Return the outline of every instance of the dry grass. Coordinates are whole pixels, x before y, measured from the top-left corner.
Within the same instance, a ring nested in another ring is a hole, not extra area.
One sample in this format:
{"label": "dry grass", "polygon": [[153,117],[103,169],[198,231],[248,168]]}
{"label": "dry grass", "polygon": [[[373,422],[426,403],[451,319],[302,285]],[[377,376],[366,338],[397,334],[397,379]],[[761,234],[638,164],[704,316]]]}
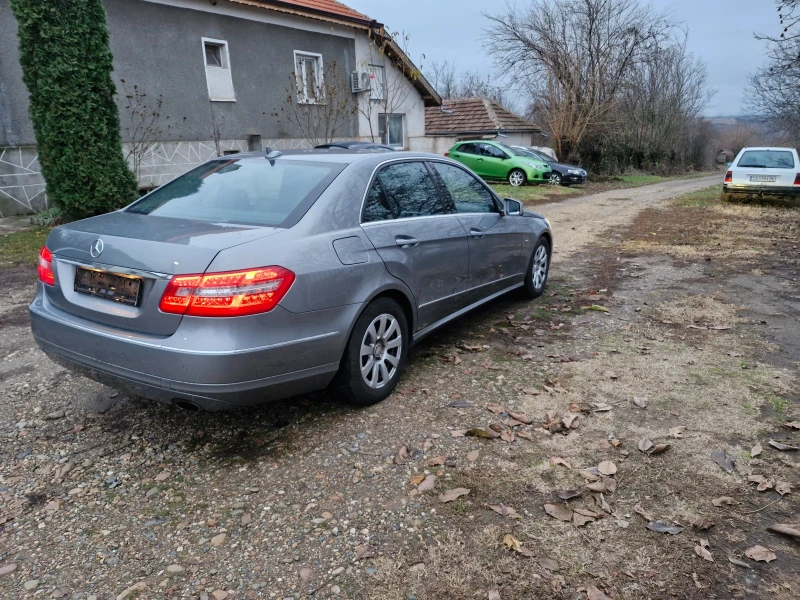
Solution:
{"label": "dry grass", "polygon": [[666,324],[674,324],[686,326],[696,325],[710,327],[724,327],[731,328],[740,320],[737,316],[738,307],[724,302],[714,296],[698,295],[696,296],[683,296],[670,301],[664,302],[654,307],[652,313],[655,318]]}

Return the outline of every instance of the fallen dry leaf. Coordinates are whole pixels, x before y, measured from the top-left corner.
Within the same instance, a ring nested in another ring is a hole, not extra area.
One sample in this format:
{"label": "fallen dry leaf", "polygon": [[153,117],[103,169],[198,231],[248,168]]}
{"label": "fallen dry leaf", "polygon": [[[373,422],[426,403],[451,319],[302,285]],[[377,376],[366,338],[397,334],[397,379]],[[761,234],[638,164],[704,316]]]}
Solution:
{"label": "fallen dry leaf", "polygon": [[609,313],[609,309],[603,306],[599,305],[592,305],[588,306],[582,307],[583,310],[592,311],[596,311],[600,312]]}
{"label": "fallen dry leaf", "polygon": [[603,475],[609,476],[614,475],[617,471],[617,467],[613,462],[609,461],[602,461],[598,466],[599,472]]}
{"label": "fallen dry leaf", "polygon": [[713,557],[709,550],[704,547],[700,545],[696,545],[694,548],[695,553],[702,558],[710,562],[715,562]]}
{"label": "fallen dry leaf", "polygon": [[440,466],[444,465],[448,457],[444,456],[438,456],[432,458],[427,461],[427,466]]}
{"label": "fallen dry leaf", "polygon": [[606,501],[602,493],[596,493],[592,495],[595,501],[601,508],[605,513],[611,514],[611,509],[609,505]]}
{"label": "fallen dry leaf", "polygon": [[436,479],[436,475],[428,475],[418,486],[418,491],[423,492],[432,490],[435,486]]}
{"label": "fallen dry leaf", "polygon": [[728,557],[729,562],[734,565],[749,569],[751,569],[751,566],[745,562],[732,557]]}
{"label": "fallen dry leaf", "polygon": [[644,438],[638,442],[638,449],[642,452],[646,452],[653,448],[653,444],[651,440],[647,438]]}
{"label": "fallen dry leaf", "polygon": [[573,516],[573,511],[567,506],[563,504],[545,504],[544,509],[546,513],[555,518],[562,521],[571,521]]}
{"label": "fallen dry leaf", "polygon": [[612,600],[611,598],[601,591],[594,585],[590,585],[586,587],[587,595],[587,600]]}
{"label": "fallen dry leaf", "polygon": [[561,465],[571,470],[572,468],[569,462],[564,459],[560,457],[551,457],[549,460],[550,463],[555,466],[557,465]]}
{"label": "fallen dry leaf", "polygon": [[488,600],[501,600],[501,598],[500,593],[498,589],[493,589],[488,591]]}
{"label": "fallen dry leaf", "polygon": [[488,439],[494,439],[500,437],[500,434],[496,432],[490,428],[471,428],[464,433],[468,437],[476,437]]}
{"label": "fallen dry leaf", "polygon": [[489,403],[486,408],[491,412],[495,414],[500,414],[506,412],[506,408],[496,403]]}
{"label": "fallen dry leaf", "polygon": [[504,534],[503,542],[508,548],[513,550],[527,557],[533,557],[534,553],[529,549],[524,547],[520,541],[511,534]]}
{"label": "fallen dry leaf", "polygon": [[633,400],[634,404],[638,407],[643,409],[647,407],[648,403],[648,398],[646,397],[634,397]]}
{"label": "fallen dry leaf", "polygon": [[598,449],[609,449],[611,448],[611,444],[609,442],[605,440],[601,440],[597,445]]}
{"label": "fallen dry leaf", "polygon": [[568,429],[573,428],[577,427],[576,419],[577,420],[579,416],[578,414],[571,413],[562,418],[562,422],[564,426]]}
{"label": "fallen dry leaf", "polygon": [[406,463],[409,457],[409,451],[407,445],[402,445],[397,451],[394,458],[394,464],[401,465]]}
{"label": "fallen dry leaf", "polygon": [[578,472],[583,478],[589,481],[598,481],[602,478],[600,474],[596,467],[592,467],[588,469],[582,469]]}
{"label": "fallen dry leaf", "polygon": [[424,475],[418,475],[416,476],[411,476],[410,480],[412,484],[417,486],[423,482],[426,476]]}
{"label": "fallen dry leaf", "polygon": [[585,516],[591,517],[595,519],[604,517],[604,514],[583,508],[578,507],[573,509],[574,512]]}
{"label": "fallen dry leaf", "polygon": [[439,502],[444,503],[451,502],[462,496],[466,495],[470,493],[470,489],[464,488],[454,488],[439,496]]}
{"label": "fallen dry leaf", "polygon": [[504,430],[500,433],[500,437],[502,441],[509,443],[513,443],[515,439],[515,437],[514,433],[510,430]]}
{"label": "fallen dry leaf", "polygon": [[720,449],[714,449],[711,454],[712,460],[720,466],[724,470],[729,473],[733,472],[735,463],[733,458],[727,455],[725,451]]}
{"label": "fallen dry leaf", "polygon": [[653,531],[660,533],[667,533],[671,535],[676,535],[682,532],[683,528],[675,525],[671,525],[660,521],[652,521],[648,523],[647,528]]}
{"label": "fallen dry leaf", "polygon": [[684,431],[685,432],[687,428],[686,426],[677,426],[669,429],[669,435],[674,438],[681,438]]}
{"label": "fallen dry leaf", "polygon": [[573,514],[573,523],[578,527],[584,526],[588,523],[595,521],[595,518],[575,512]]}
{"label": "fallen dry leaf", "polygon": [[593,402],[592,404],[594,407],[593,412],[606,412],[612,410],[613,407],[609,404],[600,402]]}
{"label": "fallen dry leaf", "polygon": [[583,490],[565,490],[560,492],[559,492],[558,496],[563,500],[569,500],[583,495]]}
{"label": "fallen dry leaf", "polygon": [[787,482],[782,481],[775,484],[775,490],[782,496],[791,493],[793,488],[791,484]]}
{"label": "fallen dry leaf", "polygon": [[614,380],[618,379],[618,375],[613,371],[607,371],[603,373],[604,377]]}
{"label": "fallen dry leaf", "polygon": [[773,482],[761,475],[750,475],[748,478],[748,482],[753,483],[757,483],[757,490],[761,492],[765,491],[773,487]]}
{"label": "fallen dry leaf", "polygon": [[759,545],[756,545],[746,550],[745,555],[755,561],[760,562],[765,562],[769,563],[777,558],[773,552],[767,548]]}
{"label": "fallen dry leaf", "polygon": [[655,445],[650,452],[650,455],[654,455],[662,453],[669,449],[672,445],[665,443],[658,443],[660,444]]}
{"label": "fallen dry leaf", "polygon": [[783,427],[790,429],[800,430],[800,421],[794,421],[792,422],[788,422],[783,424]]}
{"label": "fallen dry leaf", "polygon": [[616,482],[614,479],[606,477],[602,477],[600,481],[586,483],[585,486],[588,489],[594,492],[601,493],[613,492],[616,488]]}
{"label": "fallen dry leaf", "polygon": [[795,524],[774,524],[766,528],[771,531],[792,537],[796,540],[800,542],[800,522]]}
{"label": "fallen dry leaf", "polygon": [[522,392],[528,395],[540,395],[541,393],[540,391],[534,388],[523,388]]}
{"label": "fallen dry leaf", "polygon": [[787,444],[770,439],[768,443],[771,446],[779,450],[784,451],[794,451],[798,450],[798,447],[793,445]]}
{"label": "fallen dry leaf", "polygon": [[467,461],[472,462],[476,462],[478,459],[480,454],[480,450],[474,450],[469,452],[468,452],[466,456]]}
{"label": "fallen dry leaf", "polygon": [[353,561],[358,561],[364,559],[377,557],[377,552],[375,548],[369,545],[361,545],[356,547],[356,553]]}
{"label": "fallen dry leaf", "polygon": [[508,412],[509,416],[518,421],[524,424],[531,424],[532,420],[524,413],[509,410]]}
{"label": "fallen dry leaf", "polygon": [[450,433],[451,437],[457,438],[460,437],[465,437],[466,434],[468,430],[462,430],[451,430]]}
{"label": "fallen dry leaf", "polygon": [[755,457],[761,454],[763,450],[762,446],[758,443],[751,449],[750,453],[751,457]]}
{"label": "fallen dry leaf", "polygon": [[646,521],[654,521],[654,517],[639,504],[634,507],[634,512],[639,515],[643,517]]}
{"label": "fallen dry leaf", "polygon": [[517,436],[523,439],[525,439],[529,441],[535,441],[535,439],[533,435],[529,432],[524,430],[520,430],[518,431],[517,432]]}
{"label": "fallen dry leaf", "polygon": [[518,514],[514,508],[507,506],[501,503],[502,504],[487,504],[486,506],[495,512],[503,516],[509,518],[513,518],[520,519],[523,517]]}
{"label": "fallen dry leaf", "polygon": [[728,505],[732,505],[738,503],[732,497],[728,496],[719,497],[712,500],[712,505],[719,507]]}

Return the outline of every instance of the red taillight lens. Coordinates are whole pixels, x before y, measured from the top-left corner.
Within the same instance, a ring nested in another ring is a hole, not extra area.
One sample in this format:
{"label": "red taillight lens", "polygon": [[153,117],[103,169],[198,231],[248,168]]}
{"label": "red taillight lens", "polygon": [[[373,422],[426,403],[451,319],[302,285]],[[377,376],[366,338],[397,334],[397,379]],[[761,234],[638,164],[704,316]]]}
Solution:
{"label": "red taillight lens", "polygon": [[273,266],[243,271],[174,276],[170,281],[160,301],[159,308],[163,312],[193,316],[216,317],[227,317],[248,315],[270,311],[279,303],[291,286],[295,279],[295,273],[281,267]]}
{"label": "red taillight lens", "polygon": [[800,185],[800,173],[797,173],[794,183],[794,185]]}
{"label": "red taillight lens", "polygon": [[732,183],[732,171],[727,171],[727,172],[724,179],[724,183]]}
{"label": "red taillight lens", "polygon": [[46,246],[43,246],[40,251],[38,262],[38,280],[50,286],[55,286],[55,279],[52,264],[52,254]]}
{"label": "red taillight lens", "polygon": [[449,157],[449,151],[447,152],[445,152],[444,155],[445,157]]}

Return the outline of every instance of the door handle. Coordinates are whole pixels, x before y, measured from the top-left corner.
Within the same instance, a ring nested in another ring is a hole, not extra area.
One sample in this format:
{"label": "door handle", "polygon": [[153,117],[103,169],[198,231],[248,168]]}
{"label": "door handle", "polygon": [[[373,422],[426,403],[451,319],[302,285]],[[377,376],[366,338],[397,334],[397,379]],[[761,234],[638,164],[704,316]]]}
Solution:
{"label": "door handle", "polygon": [[476,159],[479,161],[483,161],[485,159],[481,158]]}
{"label": "door handle", "polygon": [[418,245],[418,240],[410,236],[398,235],[395,239],[397,245],[402,248],[406,248],[413,247]]}
{"label": "door handle", "polygon": [[485,236],[485,232],[483,230],[476,228],[471,228],[470,231],[470,235],[477,238],[481,238]]}

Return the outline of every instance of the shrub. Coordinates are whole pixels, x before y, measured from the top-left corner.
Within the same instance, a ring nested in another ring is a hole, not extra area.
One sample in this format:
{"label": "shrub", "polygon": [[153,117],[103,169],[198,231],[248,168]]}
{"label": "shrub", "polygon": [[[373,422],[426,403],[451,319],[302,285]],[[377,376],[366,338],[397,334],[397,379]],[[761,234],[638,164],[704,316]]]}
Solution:
{"label": "shrub", "polygon": [[11,6],[19,25],[20,55],[24,81],[30,93],[30,115],[36,136],[41,167],[49,197],[72,218],[83,218],[119,208],[135,199],[136,181],[122,154],[119,114],[114,100],[115,88],[111,78],[112,64],[105,14],[101,0],[11,0]]}

